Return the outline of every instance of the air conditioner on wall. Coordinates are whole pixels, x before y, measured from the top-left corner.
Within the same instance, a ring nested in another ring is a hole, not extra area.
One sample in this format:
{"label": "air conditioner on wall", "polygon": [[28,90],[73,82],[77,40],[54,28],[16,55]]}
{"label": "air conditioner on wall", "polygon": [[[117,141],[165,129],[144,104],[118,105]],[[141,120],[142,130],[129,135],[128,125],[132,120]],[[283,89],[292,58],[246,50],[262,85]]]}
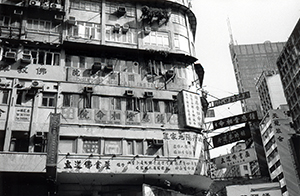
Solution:
{"label": "air conditioner on wall", "polygon": [[124,24],[122,28],[122,33],[124,33],[124,34],[128,32],[129,28],[129,25],[128,24]]}
{"label": "air conditioner on wall", "polygon": [[38,6],[38,8],[41,4],[40,1],[36,0],[30,0],[29,2],[29,6]]}
{"label": "air conditioner on wall", "polygon": [[133,96],[134,94],[132,90],[126,90],[125,93],[126,96]]}
{"label": "air conditioner on wall", "polygon": [[157,147],[162,146],[163,146],[163,140],[161,140],[153,139],[152,141],[152,145]]}
{"label": "air conditioner on wall", "polygon": [[145,94],[145,97],[153,97],[153,92],[145,92],[144,96]]}
{"label": "air conditioner on wall", "polygon": [[89,93],[93,93],[93,87],[84,87],[84,92]]}
{"label": "air conditioner on wall", "polygon": [[123,15],[126,13],[126,7],[122,6],[119,6],[117,10],[118,15],[122,16]]}
{"label": "air conditioner on wall", "polygon": [[66,22],[69,24],[75,25],[76,22],[76,18],[72,16],[69,16],[68,20]]}
{"label": "air conditioner on wall", "polygon": [[6,78],[0,78],[0,86],[4,86],[8,85],[8,82]]}
{"label": "air conditioner on wall", "polygon": [[121,27],[120,24],[116,23],[114,26],[113,32],[114,31],[116,33],[118,33],[119,32]]}
{"label": "air conditioner on wall", "polygon": [[144,33],[145,35],[149,35],[151,31],[151,27],[145,27],[144,29]]}
{"label": "air conditioner on wall", "polygon": [[23,54],[21,60],[22,63],[31,63],[32,56],[30,55],[32,54]]}
{"label": "air conditioner on wall", "polygon": [[34,80],[33,82],[32,80],[31,88],[39,88],[37,89],[43,88],[44,84],[42,81],[40,81]]}
{"label": "air conditioner on wall", "polygon": [[5,58],[8,60],[12,60],[16,61],[17,56],[16,52],[11,51],[7,51],[5,54]]}
{"label": "air conditioner on wall", "polygon": [[62,8],[63,7],[59,4],[55,3],[51,3],[50,5],[51,9],[61,10]]}
{"label": "air conditioner on wall", "polygon": [[23,15],[23,11],[21,10],[14,10],[14,14],[17,15]]}
{"label": "air conditioner on wall", "polygon": [[63,15],[56,15],[54,16],[55,20],[63,20]]}

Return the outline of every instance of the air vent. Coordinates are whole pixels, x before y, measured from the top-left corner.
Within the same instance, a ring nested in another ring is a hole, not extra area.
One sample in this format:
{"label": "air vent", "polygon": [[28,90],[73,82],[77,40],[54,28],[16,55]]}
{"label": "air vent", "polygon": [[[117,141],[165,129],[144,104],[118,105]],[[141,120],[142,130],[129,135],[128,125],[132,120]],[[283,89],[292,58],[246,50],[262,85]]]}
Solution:
{"label": "air vent", "polygon": [[63,7],[59,4],[55,3],[51,3],[50,5],[51,9],[61,10],[62,8]]}

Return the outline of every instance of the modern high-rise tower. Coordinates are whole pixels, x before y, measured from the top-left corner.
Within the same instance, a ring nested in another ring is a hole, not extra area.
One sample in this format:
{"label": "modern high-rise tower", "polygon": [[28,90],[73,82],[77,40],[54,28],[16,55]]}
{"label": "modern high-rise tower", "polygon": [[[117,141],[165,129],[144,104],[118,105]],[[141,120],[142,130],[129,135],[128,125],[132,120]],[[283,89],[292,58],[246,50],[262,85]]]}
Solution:
{"label": "modern high-rise tower", "polygon": [[281,78],[286,99],[289,106],[290,112],[293,119],[294,127],[297,132],[300,132],[300,63],[299,59],[300,55],[300,19],[295,26],[277,61],[278,68]]}
{"label": "modern high-rise tower", "polygon": [[201,65],[195,63],[195,45],[196,19],[191,7],[191,0],[119,0],[64,0],[1,0],[0,7],[0,147],[0,195],[26,195],[103,196],[136,196],[157,191],[168,194],[173,191],[178,191],[182,194],[202,195],[203,191],[207,190],[211,181],[207,176],[207,166],[208,152],[205,138],[202,133],[204,113],[201,104],[203,98],[196,93],[187,91],[191,81],[187,79],[194,75]]}
{"label": "modern high-rise tower", "polygon": [[263,71],[277,69],[276,61],[285,43],[273,43],[266,41],[265,43],[259,44],[236,45],[232,43],[230,45],[230,50],[232,61],[234,67],[234,71],[237,83],[237,86],[240,93],[249,91],[251,97],[247,99],[241,101],[242,105],[243,112],[257,111],[260,120],[263,116],[261,111],[259,97],[255,86],[256,82]]}

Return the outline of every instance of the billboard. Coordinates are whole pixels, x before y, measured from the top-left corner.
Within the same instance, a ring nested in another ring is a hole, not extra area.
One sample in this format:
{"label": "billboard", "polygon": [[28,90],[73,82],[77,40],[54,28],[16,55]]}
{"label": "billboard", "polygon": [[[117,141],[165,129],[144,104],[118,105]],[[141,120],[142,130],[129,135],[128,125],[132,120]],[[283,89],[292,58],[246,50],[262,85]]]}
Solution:
{"label": "billboard", "polygon": [[243,100],[249,98],[250,98],[250,92],[248,91],[246,92],[244,92],[239,94],[224,98],[220,99],[210,102],[211,103],[211,107],[214,107],[227,104],[230,103],[237,102],[235,101]]}
{"label": "billboard", "polygon": [[217,157],[213,159],[212,160],[215,165],[216,165],[217,169],[226,168],[236,165],[240,165],[246,163],[257,160],[257,158],[256,153],[254,148],[249,148],[251,149],[248,149],[234,153],[229,154]]}
{"label": "billboard", "polygon": [[213,124],[214,129],[217,129],[222,128],[228,126],[230,126],[243,123],[250,121],[254,121],[258,119],[256,111],[252,111],[254,112],[245,113],[240,115],[233,116],[231,117],[218,120],[212,122]]}
{"label": "billboard", "polygon": [[179,115],[179,116],[184,118],[182,122],[185,126],[199,129],[202,128],[203,124],[203,112],[201,102],[201,97],[199,94],[183,90],[179,93],[178,98],[179,103],[178,107],[181,115]]}
{"label": "billboard", "polygon": [[240,128],[230,131],[220,134],[217,135],[212,137],[213,145],[215,147],[217,147],[232,143],[240,140],[244,140],[250,138],[251,138],[251,132],[249,126],[245,126],[245,127]]}

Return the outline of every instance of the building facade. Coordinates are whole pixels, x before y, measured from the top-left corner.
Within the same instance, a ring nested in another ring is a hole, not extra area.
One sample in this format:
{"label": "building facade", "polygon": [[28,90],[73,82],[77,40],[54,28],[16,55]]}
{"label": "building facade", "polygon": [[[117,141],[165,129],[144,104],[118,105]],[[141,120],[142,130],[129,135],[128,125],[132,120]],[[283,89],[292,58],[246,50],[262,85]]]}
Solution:
{"label": "building facade", "polygon": [[274,182],[279,182],[283,196],[291,195],[291,196],[299,194],[300,188],[300,182],[298,172],[297,161],[295,158],[295,151],[291,142],[292,137],[295,133],[295,130],[291,126],[292,119],[288,115],[288,105],[283,105],[278,109],[274,110],[270,110],[266,115],[260,124],[260,128],[265,151],[269,170],[271,179]]}
{"label": "building facade", "polygon": [[5,164],[0,165],[0,195],[79,195],[107,196],[114,195],[122,196],[143,195],[143,184],[177,190],[184,194],[196,194],[201,195],[202,191],[207,190],[211,181],[207,176],[207,164],[208,154],[205,138],[201,133],[204,115],[202,109],[200,95],[187,91],[190,83],[187,76],[194,75],[195,50],[194,46],[196,26],[196,19],[191,9],[191,0],[121,1],[104,0],[88,1],[67,0],[63,1],[40,1],[36,0],[16,1],[1,1],[0,30],[0,67],[0,97],[1,101],[0,108],[0,162]]}
{"label": "building facade", "polygon": [[262,183],[258,184],[240,185],[231,185],[226,187],[227,196],[228,195],[233,196],[281,196],[281,193],[279,183]]}
{"label": "building facade", "polygon": [[283,89],[281,80],[278,71],[272,70],[268,70],[270,71],[263,71],[256,84],[257,91],[260,99],[261,105],[262,115],[266,115],[269,110],[278,108],[280,105],[287,104]]}
{"label": "building facade", "polygon": [[288,104],[290,108],[292,118],[293,118],[294,127],[299,133],[300,129],[300,63],[299,59],[300,51],[300,21],[298,21],[282,51],[277,61],[277,64],[280,75],[282,82],[285,96]]}
{"label": "building facade", "polygon": [[230,44],[230,51],[236,79],[238,89],[240,93],[249,91],[251,97],[247,99],[241,101],[242,105],[243,112],[257,111],[260,120],[263,116],[261,112],[259,97],[255,85],[257,80],[261,74],[265,70],[270,70],[277,69],[276,61],[284,45],[285,44],[280,42],[276,43],[272,43],[268,41],[261,44],[256,44],[240,45]]}

